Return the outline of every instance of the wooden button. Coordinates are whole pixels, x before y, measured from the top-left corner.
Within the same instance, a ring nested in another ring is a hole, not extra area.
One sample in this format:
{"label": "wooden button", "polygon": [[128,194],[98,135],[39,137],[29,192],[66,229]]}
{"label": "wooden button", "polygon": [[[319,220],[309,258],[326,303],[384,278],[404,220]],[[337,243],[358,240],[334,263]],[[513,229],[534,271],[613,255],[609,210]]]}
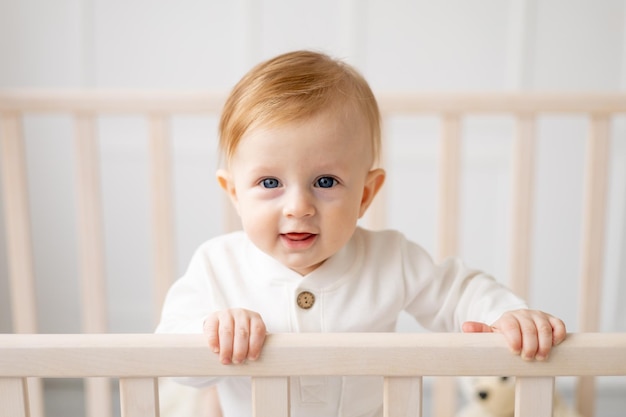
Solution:
{"label": "wooden button", "polygon": [[299,293],[297,297],[297,303],[300,308],[304,309],[308,309],[312,307],[315,301],[315,295],[308,291],[304,291],[300,293]]}

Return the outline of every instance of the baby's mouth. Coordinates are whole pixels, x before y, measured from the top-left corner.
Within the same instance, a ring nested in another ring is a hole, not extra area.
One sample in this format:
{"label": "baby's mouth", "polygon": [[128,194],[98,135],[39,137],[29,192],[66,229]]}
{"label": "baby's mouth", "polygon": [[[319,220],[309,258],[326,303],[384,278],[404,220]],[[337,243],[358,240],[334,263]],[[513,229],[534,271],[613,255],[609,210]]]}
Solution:
{"label": "baby's mouth", "polygon": [[294,241],[304,241],[310,238],[315,236],[315,234],[309,233],[286,233],[282,235],[284,236],[288,239]]}
{"label": "baby's mouth", "polygon": [[318,235],[311,233],[287,233],[281,234],[281,239],[286,248],[299,251],[308,249],[312,247],[316,241]]}

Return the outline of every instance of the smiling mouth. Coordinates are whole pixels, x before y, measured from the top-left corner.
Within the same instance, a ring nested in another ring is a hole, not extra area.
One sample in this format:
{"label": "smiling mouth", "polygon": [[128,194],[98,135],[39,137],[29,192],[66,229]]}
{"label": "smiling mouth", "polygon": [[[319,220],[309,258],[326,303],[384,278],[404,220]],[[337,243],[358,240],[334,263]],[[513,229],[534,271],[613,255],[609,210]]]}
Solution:
{"label": "smiling mouth", "polygon": [[310,248],[316,240],[318,234],[306,233],[285,233],[281,234],[281,238],[284,245],[288,248],[294,250],[302,250]]}
{"label": "smiling mouth", "polygon": [[288,239],[294,241],[304,241],[313,237],[317,235],[310,233],[286,233],[282,235],[284,236]]}

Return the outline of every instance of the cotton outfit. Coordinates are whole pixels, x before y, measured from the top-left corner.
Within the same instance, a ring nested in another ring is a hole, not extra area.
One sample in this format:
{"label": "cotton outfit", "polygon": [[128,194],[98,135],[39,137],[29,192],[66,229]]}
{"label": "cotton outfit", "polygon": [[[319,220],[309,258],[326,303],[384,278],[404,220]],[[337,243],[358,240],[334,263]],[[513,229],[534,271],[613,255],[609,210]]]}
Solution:
{"label": "cotton outfit", "polygon": [[[394,332],[399,313],[406,311],[427,329],[442,332],[459,331],[463,322],[469,320],[492,323],[507,311],[526,307],[525,303],[489,276],[466,267],[457,259],[450,258],[436,265],[426,251],[396,231],[373,231],[357,228],[347,245],[308,275],[303,276],[283,265],[257,248],[242,231],[208,240],[196,251],[184,276],[174,283],[167,295],[157,333],[201,333],[204,319],[213,312],[229,308],[243,308],[260,313],[269,333],[298,332]],[[292,417],[365,417],[382,416],[382,377],[293,377],[290,386]],[[225,417],[242,417],[251,415],[251,391],[249,378],[192,378],[185,382],[199,386],[218,382],[218,392]],[[297,298],[305,290],[314,295],[314,304],[306,310],[298,305]]]}

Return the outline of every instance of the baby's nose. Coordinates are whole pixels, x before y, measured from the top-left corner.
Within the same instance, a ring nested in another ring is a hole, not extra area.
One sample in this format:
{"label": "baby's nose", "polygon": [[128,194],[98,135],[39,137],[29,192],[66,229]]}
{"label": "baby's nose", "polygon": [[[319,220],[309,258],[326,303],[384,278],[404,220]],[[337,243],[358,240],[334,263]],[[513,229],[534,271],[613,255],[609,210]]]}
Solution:
{"label": "baby's nose", "polygon": [[315,212],[315,208],[310,194],[303,190],[296,189],[289,192],[283,209],[283,214],[287,217],[301,217],[312,216]]}

